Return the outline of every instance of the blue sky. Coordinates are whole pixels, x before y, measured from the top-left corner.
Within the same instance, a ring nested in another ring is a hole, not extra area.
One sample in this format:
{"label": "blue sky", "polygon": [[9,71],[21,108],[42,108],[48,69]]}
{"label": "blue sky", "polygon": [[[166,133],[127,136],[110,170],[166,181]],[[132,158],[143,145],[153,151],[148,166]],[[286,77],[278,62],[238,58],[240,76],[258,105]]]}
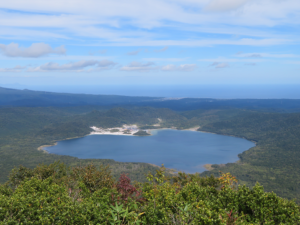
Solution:
{"label": "blue sky", "polygon": [[0,1],[0,84],[60,85],[147,84],[295,84],[300,84],[300,0],[129,0],[125,1],[117,0],[53,0],[49,1],[33,0]]}

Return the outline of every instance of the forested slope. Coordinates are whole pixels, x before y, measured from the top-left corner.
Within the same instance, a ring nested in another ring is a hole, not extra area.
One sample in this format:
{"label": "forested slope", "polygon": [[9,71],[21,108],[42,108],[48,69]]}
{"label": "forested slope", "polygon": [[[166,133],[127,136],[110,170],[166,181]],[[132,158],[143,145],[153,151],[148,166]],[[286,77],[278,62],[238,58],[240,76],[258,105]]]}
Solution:
{"label": "forested slope", "polygon": [[128,172],[130,177],[136,180],[143,179],[145,171],[155,171],[154,167],[144,163],[121,163],[111,160],[82,160],[72,157],[47,154],[36,149],[43,145],[48,145],[67,138],[81,137],[90,133],[90,126],[113,127],[134,123],[145,128],[154,128],[152,125],[156,124],[155,128],[163,127],[175,127],[182,129],[199,126],[199,131],[205,131],[228,135],[233,135],[257,142],[257,146],[241,154],[239,163],[229,163],[224,168],[214,164],[215,169],[202,175],[211,174],[219,175],[219,170],[229,171],[238,178],[240,182],[252,187],[258,181],[264,186],[267,191],[275,191],[278,195],[291,199],[296,197],[298,202],[300,198],[299,182],[300,178],[300,153],[300,113],[274,113],[241,109],[201,109],[177,112],[166,108],[138,107],[131,104],[123,107],[83,106],[61,107],[0,107],[0,182],[6,181],[10,170],[15,166],[23,165],[32,168],[41,163],[48,164],[58,160],[71,165],[85,164],[90,161],[98,165],[103,164],[110,164],[114,175],[118,176],[121,172]]}
{"label": "forested slope", "polygon": [[244,181],[247,185],[252,186],[258,181],[264,186],[267,191],[273,191],[284,197],[300,199],[300,139],[300,113],[288,114],[260,113],[255,112],[247,112],[228,120],[207,124],[198,129],[220,134],[231,135],[248,139],[257,142],[257,146],[239,155],[241,161],[236,164],[228,163],[225,167],[213,166],[217,169],[203,174],[218,174],[218,170],[228,171],[237,176],[240,181]]}

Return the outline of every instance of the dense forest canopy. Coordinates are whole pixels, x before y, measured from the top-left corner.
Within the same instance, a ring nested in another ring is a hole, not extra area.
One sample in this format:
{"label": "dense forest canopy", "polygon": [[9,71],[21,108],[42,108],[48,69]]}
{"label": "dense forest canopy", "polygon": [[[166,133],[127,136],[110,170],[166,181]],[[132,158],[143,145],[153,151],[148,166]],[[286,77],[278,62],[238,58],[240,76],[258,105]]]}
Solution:
{"label": "dense forest canopy", "polygon": [[98,168],[92,164],[85,166],[78,166],[71,168],[61,163],[55,163],[48,166],[40,165],[33,169],[22,167],[16,168],[12,171],[8,182],[4,185],[0,185],[0,216],[1,224],[115,224],[210,224],[214,225],[245,224],[300,224],[300,213],[299,206],[294,202],[283,199],[272,193],[264,192],[263,187],[257,184],[250,190],[248,186],[236,186],[237,179],[229,173],[223,174],[218,179],[212,176],[203,178],[199,174],[191,175],[181,173],[167,177],[164,167],[157,169],[155,174],[147,174],[147,182],[139,182],[131,183],[130,179],[123,173],[118,180],[113,178],[108,167],[103,167]]}

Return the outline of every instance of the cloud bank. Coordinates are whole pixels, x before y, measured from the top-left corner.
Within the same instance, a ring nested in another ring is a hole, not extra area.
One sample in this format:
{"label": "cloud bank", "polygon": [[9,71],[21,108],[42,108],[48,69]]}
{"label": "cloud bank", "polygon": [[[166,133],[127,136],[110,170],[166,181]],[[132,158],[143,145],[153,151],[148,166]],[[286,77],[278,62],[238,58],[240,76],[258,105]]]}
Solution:
{"label": "cloud bank", "polygon": [[133,56],[134,55],[138,55],[138,53],[139,53],[143,50],[135,50],[137,51],[128,52],[127,55]]}
{"label": "cloud bank", "polygon": [[158,53],[162,52],[166,52],[164,51],[168,50],[168,46],[164,47],[162,49],[156,50],[154,51]]}
{"label": "cloud bank", "polygon": [[7,45],[1,44],[0,45],[0,49],[2,54],[8,57],[19,57],[32,58],[36,58],[44,56],[51,54],[55,54],[62,55],[66,53],[66,50],[64,46],[56,47],[58,48],[53,48],[49,45],[44,43],[33,43],[30,47],[26,48],[22,47],[19,47],[19,44],[15,43],[11,43]]}
{"label": "cloud bank", "polygon": [[264,53],[246,53],[240,52],[236,54],[237,57],[252,58],[262,58],[260,57],[269,58],[295,58],[300,57],[300,55],[292,54],[280,54]]}
{"label": "cloud bank", "polygon": [[161,70],[164,71],[176,71],[187,72],[192,71],[197,67],[196,64],[183,64],[178,66],[171,64],[169,65],[163,66]]}
{"label": "cloud bank", "polygon": [[46,63],[40,66],[28,69],[28,72],[35,72],[64,71],[88,72],[90,72],[103,70],[107,70],[112,68],[117,64],[112,61],[106,60],[96,61],[98,60],[82,60],[80,61],[63,64],[60,64],[52,62]]}
{"label": "cloud bank", "polygon": [[157,69],[157,68],[153,62],[151,62],[143,63],[134,61],[129,64],[129,65],[121,67],[121,71],[149,71]]}
{"label": "cloud bank", "polygon": [[18,65],[12,68],[0,68],[0,72],[20,72],[27,68],[26,66],[22,66]]}
{"label": "cloud bank", "polygon": [[223,63],[221,62],[215,62],[210,65],[210,66],[214,67],[216,69],[220,69],[224,68],[229,67],[229,64],[224,62]]}
{"label": "cloud bank", "polygon": [[212,0],[205,8],[205,10],[210,11],[214,11],[221,12],[233,10],[237,9],[244,5],[246,3],[252,1],[250,0]]}

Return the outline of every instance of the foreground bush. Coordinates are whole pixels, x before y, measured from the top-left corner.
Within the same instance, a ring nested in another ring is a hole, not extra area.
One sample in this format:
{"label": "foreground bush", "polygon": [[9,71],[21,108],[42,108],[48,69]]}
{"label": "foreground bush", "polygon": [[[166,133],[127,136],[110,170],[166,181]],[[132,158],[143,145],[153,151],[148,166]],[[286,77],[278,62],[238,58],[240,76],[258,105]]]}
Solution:
{"label": "foreground bush", "polygon": [[64,164],[56,163],[48,166],[42,165],[32,170],[24,167],[16,168],[12,172],[8,183],[0,186],[0,224],[300,224],[300,217],[299,206],[292,201],[285,200],[272,193],[264,192],[263,187],[258,184],[251,189],[245,186],[236,186],[236,179],[229,174],[222,174],[220,178],[208,177],[202,178],[198,175],[188,175],[181,173],[172,177],[165,176],[164,167],[160,168],[155,175],[148,174],[147,178],[150,182],[130,184],[130,179],[123,173],[118,182],[114,180],[107,167],[97,168],[92,165],[84,167],[67,168]]}

